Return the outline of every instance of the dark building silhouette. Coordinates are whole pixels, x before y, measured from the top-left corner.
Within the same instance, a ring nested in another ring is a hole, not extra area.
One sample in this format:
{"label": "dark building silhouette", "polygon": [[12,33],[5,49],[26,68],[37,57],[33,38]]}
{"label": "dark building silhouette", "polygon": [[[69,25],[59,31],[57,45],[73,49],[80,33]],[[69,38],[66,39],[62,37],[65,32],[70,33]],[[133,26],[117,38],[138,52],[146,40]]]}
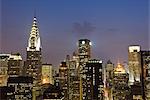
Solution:
{"label": "dark building silhouette", "polygon": [[10,100],[8,99],[15,100],[32,100],[32,93],[31,89],[32,91],[33,78],[32,77],[24,76],[20,76],[18,77],[9,77],[8,80],[7,84],[8,88],[14,88],[14,91],[8,91],[7,96],[9,97],[6,99]]}
{"label": "dark building silhouette", "polygon": [[141,51],[141,67],[142,71],[141,78],[142,82],[141,80],[142,84],[142,91],[143,99],[145,100],[149,100],[150,98],[150,51]]}
{"label": "dark building silhouette", "polygon": [[63,97],[64,99],[63,94],[62,92],[63,92],[59,86],[57,86],[50,84],[50,86],[44,91],[43,96],[43,100],[64,100]]}
{"label": "dark building silhouette", "polygon": [[90,60],[86,63],[84,75],[86,79],[85,86],[85,93],[83,94],[87,94],[83,97],[85,97],[84,100],[103,100],[103,93],[102,88],[103,90],[103,85],[102,70],[102,61],[100,60],[99,60],[94,59]]}

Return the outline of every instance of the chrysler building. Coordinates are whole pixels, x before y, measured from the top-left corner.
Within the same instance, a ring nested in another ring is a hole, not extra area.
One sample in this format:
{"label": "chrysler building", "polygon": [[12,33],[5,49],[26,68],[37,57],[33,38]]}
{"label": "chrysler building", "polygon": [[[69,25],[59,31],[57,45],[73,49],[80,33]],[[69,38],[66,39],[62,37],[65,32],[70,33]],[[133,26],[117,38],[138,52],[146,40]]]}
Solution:
{"label": "chrysler building", "polygon": [[39,34],[39,30],[37,25],[37,21],[36,17],[34,17],[32,26],[29,38],[28,43],[27,51],[40,51],[41,47],[41,43]]}
{"label": "chrysler building", "polygon": [[39,87],[41,83],[41,68],[42,64],[41,59],[41,43],[39,33],[38,24],[37,26],[37,21],[36,17],[34,17],[32,26],[29,36],[28,43],[26,60],[25,65],[25,72],[27,76],[32,76],[33,78],[33,91],[35,91],[39,90]]}

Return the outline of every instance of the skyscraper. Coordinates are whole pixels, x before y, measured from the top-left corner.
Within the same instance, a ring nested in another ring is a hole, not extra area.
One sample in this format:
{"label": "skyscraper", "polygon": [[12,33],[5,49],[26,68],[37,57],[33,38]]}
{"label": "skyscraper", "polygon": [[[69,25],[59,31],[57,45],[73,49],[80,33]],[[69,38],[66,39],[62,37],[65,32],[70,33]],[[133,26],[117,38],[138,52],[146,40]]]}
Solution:
{"label": "skyscraper", "polygon": [[68,87],[67,89],[68,86],[67,81],[68,71],[67,73],[68,68],[67,67],[66,62],[61,62],[59,69],[59,76],[60,86],[63,91],[64,95],[64,100],[67,100],[68,97],[66,96],[68,96],[67,91]]}
{"label": "skyscraper", "polygon": [[104,73],[104,81],[105,87],[104,85],[105,89],[105,95],[107,99],[105,100],[109,100],[110,99],[111,100],[112,98],[112,90],[113,80],[113,76],[114,64],[109,60],[108,60],[105,66]]}
{"label": "skyscraper", "polygon": [[134,84],[134,82],[140,82],[141,72],[141,65],[140,50],[140,46],[136,45],[131,45],[133,46],[129,46],[128,53],[128,58],[129,72],[129,82],[130,84]]}
{"label": "skyscraper", "polygon": [[127,97],[128,94],[129,96],[128,92],[129,94],[129,89],[128,84],[129,76],[127,72],[125,70],[122,64],[118,63],[116,67],[114,69],[113,84],[113,100],[129,100],[125,97]]}
{"label": "skyscraper", "polygon": [[7,72],[8,68],[8,61],[10,54],[0,54],[0,86],[7,86],[7,82],[8,74]]}
{"label": "skyscraper", "polygon": [[150,100],[150,51],[141,51],[141,60],[142,74],[142,89],[143,91],[142,90],[143,94],[143,99],[146,100]]}
{"label": "skyscraper", "polygon": [[86,39],[80,39],[78,42],[78,49],[79,63],[79,68],[78,66],[79,70],[78,68],[79,72],[80,76],[79,74],[80,86],[80,100],[84,99],[86,95],[85,92],[86,92],[85,83],[85,76],[84,78],[83,74],[85,70],[84,69],[87,61],[90,59],[91,55],[91,44],[90,40]]}
{"label": "skyscraper", "polygon": [[80,96],[79,87],[79,81],[80,83],[79,78],[78,74],[79,76],[78,72],[79,73],[78,71],[79,63],[79,58],[76,52],[75,53],[74,51],[73,56],[69,61],[68,68],[68,93],[69,97],[68,95],[68,100],[79,100],[79,94]]}
{"label": "skyscraper", "polygon": [[102,72],[102,61],[100,60],[92,59],[90,60],[86,63],[85,70],[84,74],[86,78],[85,83],[85,90],[83,94],[85,94],[84,99],[85,100],[103,100],[103,79],[102,75],[103,77]]}
{"label": "skyscraper", "polygon": [[[33,91],[39,90],[39,87],[41,83],[41,68],[42,66],[41,57],[42,59],[41,54],[41,43],[40,39],[39,30],[37,23],[37,21],[36,17],[34,17],[32,26],[29,36],[28,43],[27,52],[27,56],[25,64],[26,71],[25,71],[27,76],[29,76],[33,77]],[[34,91],[33,93],[35,93]]]}

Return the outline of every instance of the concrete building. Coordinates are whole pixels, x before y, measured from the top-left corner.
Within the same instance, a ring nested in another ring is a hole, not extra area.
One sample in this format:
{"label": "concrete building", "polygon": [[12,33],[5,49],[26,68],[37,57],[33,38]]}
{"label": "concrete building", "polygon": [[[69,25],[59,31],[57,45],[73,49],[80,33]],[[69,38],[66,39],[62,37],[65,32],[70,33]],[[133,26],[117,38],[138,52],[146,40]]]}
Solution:
{"label": "concrete building", "polygon": [[108,60],[105,66],[104,73],[104,88],[105,96],[105,100],[112,100],[113,98],[112,92],[113,80],[113,76],[114,64],[109,60]]}
{"label": "concrete building", "polygon": [[68,82],[67,78],[68,80],[67,76],[68,78],[68,68],[66,64],[66,62],[61,62],[61,63],[59,67],[59,77],[60,87],[62,90],[64,94],[64,100],[67,100],[68,98],[68,92],[67,94],[68,87],[67,80]]}
{"label": "concrete building", "polygon": [[79,78],[78,74],[79,76],[79,69],[78,71],[79,63],[79,58],[77,53],[75,52],[74,52],[72,57],[70,60],[69,58],[69,62],[67,66],[68,66],[68,82],[67,80],[68,84],[68,100],[78,100],[78,99],[80,95],[79,89],[80,87],[79,82],[80,82]]}
{"label": "concrete building", "polygon": [[85,94],[84,98],[82,99],[87,100],[103,100],[103,87],[104,89],[102,70],[102,61],[100,60],[92,59],[90,60],[86,63],[84,75],[86,79],[85,89],[85,93],[82,94]]}
{"label": "concrete building", "polygon": [[80,90],[79,88],[80,92],[80,98],[79,96],[78,100],[81,99],[79,100],[84,100],[86,95],[85,92],[86,94],[86,88],[85,84],[87,84],[85,82],[86,80],[83,74],[85,70],[86,61],[87,63],[91,56],[91,44],[90,40],[86,39],[80,39],[78,42],[78,49],[79,63],[79,68],[78,66],[79,71],[79,75],[80,85]]}
{"label": "concrete building", "polygon": [[142,74],[142,88],[143,94],[142,92],[143,96],[143,99],[148,100],[150,100],[150,51],[141,51],[141,60]]}
{"label": "concrete building", "polygon": [[10,54],[0,54],[0,87],[4,86],[8,86],[7,85],[8,72],[7,74],[8,67],[8,61]]}
{"label": "concrete building", "polygon": [[129,95],[130,94],[128,84],[129,76],[127,72],[125,70],[122,64],[118,63],[116,67],[114,69],[113,84],[113,100],[129,100],[127,98]]}
{"label": "concrete building", "polygon": [[46,83],[54,84],[53,75],[53,69],[52,64],[42,64],[42,84],[48,84]]}
{"label": "concrete building", "polygon": [[8,76],[11,77],[17,77],[21,75],[22,75],[22,73],[23,61],[21,56],[18,52],[17,54],[11,54],[8,60]]}
{"label": "concrete building", "polygon": [[140,56],[141,58],[140,53],[140,46],[136,45],[131,45],[130,47],[129,45],[128,54],[128,59],[129,73],[129,81],[130,85],[134,84],[134,82],[141,82],[140,78],[141,76],[141,60]]}
{"label": "concrete building", "polygon": [[59,86],[51,85],[44,91],[43,95],[43,99],[41,100],[64,100],[63,94],[61,88]]}
{"label": "concrete building", "polygon": [[33,22],[31,30],[29,35],[28,44],[27,51],[27,55],[25,63],[25,67],[24,65],[25,69],[26,75],[29,76],[33,77],[33,90],[32,88],[33,96],[33,100],[37,99],[35,98],[40,94],[41,86],[40,88],[42,81],[41,82],[42,72],[42,61],[41,48],[41,44],[39,30],[37,23],[37,19],[35,16],[33,19]]}
{"label": "concrete building", "polygon": [[8,84],[7,82],[8,87],[11,87],[9,88],[13,87],[14,89],[14,91],[10,92],[7,93],[7,100],[32,100],[32,90],[33,78],[31,77],[24,76],[20,76],[18,77],[9,77],[8,80]]}

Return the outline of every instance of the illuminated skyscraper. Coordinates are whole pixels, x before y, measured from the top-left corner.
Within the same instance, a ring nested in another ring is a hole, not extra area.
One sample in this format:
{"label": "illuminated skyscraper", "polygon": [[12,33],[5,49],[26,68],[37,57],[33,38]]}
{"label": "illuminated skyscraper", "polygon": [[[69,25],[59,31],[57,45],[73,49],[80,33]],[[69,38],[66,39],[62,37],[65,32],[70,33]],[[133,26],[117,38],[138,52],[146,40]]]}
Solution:
{"label": "illuminated skyscraper", "polygon": [[84,100],[103,100],[103,82],[102,67],[102,61],[100,60],[92,59],[90,60],[86,63],[84,75],[85,75],[85,80],[86,78],[85,83],[85,90],[83,94],[85,94],[84,98],[83,96]]}
{"label": "illuminated skyscraper", "polygon": [[41,70],[42,65],[41,58],[41,43],[39,34],[39,30],[37,25],[37,21],[36,17],[34,17],[32,26],[31,31],[29,37],[27,51],[27,56],[25,64],[26,71],[25,71],[27,76],[29,76],[33,77],[33,91],[39,90],[39,89],[41,82],[41,75],[42,77]]}
{"label": "illuminated skyscraper", "polygon": [[141,72],[141,65],[140,50],[140,46],[136,45],[138,46],[129,46],[128,54],[128,58],[129,72],[129,80],[130,84],[133,84],[135,82],[140,82]]}
{"label": "illuminated skyscraper", "polygon": [[129,94],[129,90],[128,83],[129,78],[128,74],[125,70],[122,64],[118,63],[116,67],[114,69],[113,86],[113,100],[129,100],[127,98]]}
{"label": "illuminated skyscraper", "polygon": [[107,99],[105,100],[111,100],[112,98],[112,90],[113,80],[113,76],[114,64],[109,60],[108,60],[105,67],[104,72],[104,80],[105,84],[104,82],[105,86],[104,85],[105,89],[105,95]]}
{"label": "illuminated skyscraper", "polygon": [[7,86],[7,82],[8,74],[7,72],[8,68],[8,61],[10,54],[0,54],[0,86]]}
{"label": "illuminated skyscraper", "polygon": [[143,100],[145,97],[145,100],[150,100],[150,51],[141,51],[141,58],[142,72],[142,88],[143,92],[142,90],[143,94]]}
{"label": "illuminated skyscraper", "polygon": [[79,100],[80,93],[79,90],[80,85],[79,84],[80,80],[79,82],[79,75],[78,77],[79,73],[78,75],[79,71],[78,73],[79,62],[79,58],[76,52],[75,53],[74,51],[73,56],[69,61],[68,70],[68,93],[69,97],[68,95],[68,100]]}
{"label": "illuminated skyscraper", "polygon": [[61,65],[59,67],[59,76],[60,86],[63,91],[64,95],[64,100],[67,100],[68,97],[66,96],[68,96],[67,91],[68,87],[67,89],[68,85],[67,83],[67,79],[68,71],[67,73],[68,70],[68,66],[67,68],[66,62],[61,62]]}
{"label": "illuminated skyscraper", "polygon": [[85,70],[85,66],[87,61],[90,59],[91,55],[91,44],[90,40],[86,39],[80,39],[78,43],[78,49],[79,63],[79,72],[80,76],[79,74],[80,86],[80,100],[84,99],[86,95],[85,92],[86,94],[85,82],[85,78],[83,74]]}

